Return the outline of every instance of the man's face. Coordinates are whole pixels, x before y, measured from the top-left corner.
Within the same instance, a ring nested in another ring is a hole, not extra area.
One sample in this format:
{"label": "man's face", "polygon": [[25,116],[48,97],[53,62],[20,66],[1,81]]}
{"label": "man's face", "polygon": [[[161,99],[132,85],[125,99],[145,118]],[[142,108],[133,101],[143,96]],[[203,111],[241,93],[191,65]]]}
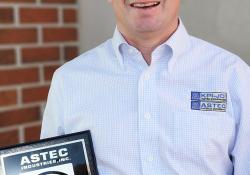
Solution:
{"label": "man's face", "polygon": [[180,0],[107,0],[111,3],[115,13],[118,27],[121,31],[129,33],[133,33],[135,34],[139,32],[162,32],[175,23],[179,15]]}

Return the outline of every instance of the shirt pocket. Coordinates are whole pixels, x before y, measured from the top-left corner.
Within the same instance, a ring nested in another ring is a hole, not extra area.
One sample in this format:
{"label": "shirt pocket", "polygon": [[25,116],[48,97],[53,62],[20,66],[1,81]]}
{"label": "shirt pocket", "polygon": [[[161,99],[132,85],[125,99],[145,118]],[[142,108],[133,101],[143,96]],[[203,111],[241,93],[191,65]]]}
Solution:
{"label": "shirt pocket", "polygon": [[226,157],[228,156],[228,152],[231,148],[233,143],[235,128],[234,120],[223,113],[212,112],[208,114],[202,110],[197,112],[175,112],[170,116],[168,116],[161,121],[161,131],[163,131],[160,136],[161,147],[161,151],[165,154],[166,157],[171,157],[175,159],[185,160],[185,159],[189,160],[198,161],[208,159],[213,159],[219,156],[218,155]]}

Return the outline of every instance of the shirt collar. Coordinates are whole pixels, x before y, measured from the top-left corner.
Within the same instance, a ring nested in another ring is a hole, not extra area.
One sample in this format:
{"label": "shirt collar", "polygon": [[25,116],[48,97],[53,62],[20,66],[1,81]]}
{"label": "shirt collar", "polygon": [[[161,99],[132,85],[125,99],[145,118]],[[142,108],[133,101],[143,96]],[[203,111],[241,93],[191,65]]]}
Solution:
{"label": "shirt collar", "polygon": [[121,52],[121,45],[126,44],[128,44],[122,35],[119,31],[117,27],[118,26],[116,26],[113,36],[112,40],[112,44],[115,52],[116,57],[117,57],[120,64],[121,65],[123,66],[124,60],[123,62],[123,58]]}
{"label": "shirt collar", "polygon": [[[190,46],[190,37],[181,19],[179,17],[179,24],[177,29],[168,40],[156,48],[157,49],[167,46],[171,48],[172,53],[172,57],[171,64],[174,64],[177,58]],[[120,64],[123,66],[124,61],[123,58],[121,51],[121,46],[124,45],[129,45],[122,35],[119,31],[117,26],[113,35],[112,42],[115,53],[118,59]]]}
{"label": "shirt collar", "polygon": [[190,37],[181,19],[179,17],[179,24],[177,29],[173,34],[165,43],[166,44],[171,48],[172,52],[172,56],[170,60],[169,59],[168,68],[169,74],[173,70],[176,64],[175,64],[178,59],[180,59],[180,56],[188,50],[191,44]]}

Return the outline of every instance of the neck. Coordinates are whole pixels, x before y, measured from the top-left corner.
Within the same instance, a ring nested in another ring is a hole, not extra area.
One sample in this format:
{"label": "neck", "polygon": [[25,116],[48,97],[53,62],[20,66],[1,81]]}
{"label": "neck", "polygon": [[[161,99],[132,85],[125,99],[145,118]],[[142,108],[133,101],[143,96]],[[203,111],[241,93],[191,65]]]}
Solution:
{"label": "neck", "polygon": [[178,19],[175,20],[172,25],[169,25],[169,27],[165,28],[161,31],[147,32],[133,32],[135,33],[126,32],[126,30],[122,30],[118,25],[118,27],[120,31],[123,35],[125,39],[128,43],[136,48],[141,52],[144,59],[147,63],[149,66],[151,62],[151,55],[155,48],[169,39],[173,33],[174,33],[178,26]]}

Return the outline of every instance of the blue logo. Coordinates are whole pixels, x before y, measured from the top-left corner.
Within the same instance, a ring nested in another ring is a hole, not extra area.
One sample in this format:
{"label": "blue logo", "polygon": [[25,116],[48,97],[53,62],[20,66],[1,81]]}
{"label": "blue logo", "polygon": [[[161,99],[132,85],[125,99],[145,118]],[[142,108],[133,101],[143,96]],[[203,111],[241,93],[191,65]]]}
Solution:
{"label": "blue logo", "polygon": [[227,104],[227,93],[225,92],[191,92],[191,109],[194,110],[209,111],[213,111],[226,112]]}

